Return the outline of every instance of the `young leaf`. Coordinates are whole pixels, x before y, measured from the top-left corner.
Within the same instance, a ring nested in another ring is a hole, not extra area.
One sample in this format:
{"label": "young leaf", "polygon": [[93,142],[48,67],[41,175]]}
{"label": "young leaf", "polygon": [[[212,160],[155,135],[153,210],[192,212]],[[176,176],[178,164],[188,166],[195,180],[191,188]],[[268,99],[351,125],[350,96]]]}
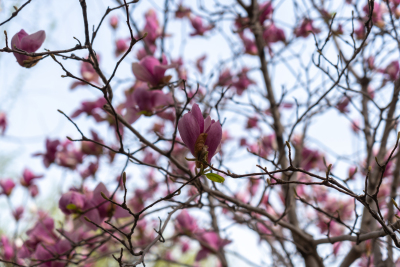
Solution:
{"label": "young leaf", "polygon": [[220,183],[222,183],[226,180],[223,177],[217,174],[213,173],[210,173],[206,174],[206,176],[209,180]]}

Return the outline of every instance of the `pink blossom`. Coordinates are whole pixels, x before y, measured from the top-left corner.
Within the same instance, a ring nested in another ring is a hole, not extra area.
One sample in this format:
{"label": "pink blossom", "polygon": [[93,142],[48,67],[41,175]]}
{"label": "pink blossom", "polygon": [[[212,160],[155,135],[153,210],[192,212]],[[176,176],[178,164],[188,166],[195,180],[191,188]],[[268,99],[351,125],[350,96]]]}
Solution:
{"label": "pink blossom", "polygon": [[52,245],[56,243],[57,241],[57,237],[54,233],[53,231],[54,227],[54,220],[45,213],[40,211],[39,212],[39,218],[35,226],[26,232],[30,240],[29,241],[34,244],[39,244],[40,242],[44,242],[45,244]]}
{"label": "pink blossom", "polygon": [[24,211],[24,207],[20,206],[21,207],[17,207],[14,211],[13,209],[12,214],[15,220],[18,221],[20,220],[22,216]]}
{"label": "pink blossom", "polygon": [[50,165],[50,164],[54,162],[56,158],[56,154],[58,150],[59,144],[60,146],[60,142],[61,141],[57,140],[46,139],[46,152],[44,153],[35,153],[34,156],[43,156],[43,162],[47,169]]}
{"label": "pink blossom", "polygon": [[63,213],[67,215],[72,214],[80,213],[83,209],[87,200],[85,196],[82,194],[78,192],[74,191],[70,191],[62,195],[59,201],[59,207]]}
{"label": "pink blossom", "polygon": [[153,115],[153,114],[158,108],[166,106],[173,104],[173,100],[171,95],[169,94],[164,94],[162,91],[158,90],[147,90],[143,88],[137,88],[133,93],[133,98],[135,103],[136,103],[138,111],[139,112],[145,115]]}
{"label": "pink blossom", "polygon": [[336,108],[342,113],[348,113],[350,112],[348,108],[349,103],[351,98],[346,96],[343,96],[341,100],[337,103]]}
{"label": "pink blossom", "polygon": [[267,45],[281,41],[281,42],[285,42],[286,38],[285,39],[285,34],[283,30],[276,27],[277,26],[273,23],[272,23],[265,27],[263,34],[263,37],[265,41],[266,45]]}
{"label": "pink blossom", "polygon": [[99,167],[99,162],[97,161],[95,162],[91,162],[88,166],[87,168],[82,171],[80,171],[80,174],[83,179],[85,179],[91,176],[93,176],[95,179],[95,175]]}
{"label": "pink blossom", "polygon": [[349,168],[348,173],[349,178],[353,179],[355,174],[356,174],[357,170],[357,167],[355,166],[353,166]]}
{"label": "pink blossom", "polygon": [[25,168],[23,173],[22,178],[20,182],[22,186],[28,187],[30,186],[33,179],[41,178],[44,176],[42,175],[36,175],[30,170],[26,168]]}
{"label": "pink blossom", "polygon": [[2,192],[0,192],[0,195],[3,194],[7,196],[10,196],[14,187],[15,187],[15,183],[10,179],[2,179],[4,180],[0,180],[0,186],[2,190]]}
{"label": "pink blossom", "polygon": [[218,86],[228,86],[232,84],[232,79],[233,77],[229,69],[225,69],[220,75],[218,79],[218,81],[215,87]]}
{"label": "pink blossom", "polygon": [[150,83],[153,87],[163,84],[168,83],[172,76],[165,76],[165,71],[170,68],[175,67],[172,65],[167,65],[167,58],[163,54],[161,64],[159,60],[152,56],[146,56],[138,63],[132,63],[132,70],[136,78],[141,81]]}
{"label": "pink blossom", "polygon": [[[374,2],[374,6],[372,14],[372,22],[379,27],[383,27],[385,24],[384,20],[383,19],[383,14],[387,12],[386,5],[385,3],[379,4],[378,2]],[[366,16],[365,20],[367,20],[369,16],[370,12],[369,6],[368,2],[363,8],[364,13],[365,11]]]}
{"label": "pink blossom", "polygon": [[[98,157],[103,153],[103,149],[102,146],[97,144],[93,142],[87,141],[82,141],[81,144],[81,152],[87,155],[93,155],[97,157]],[[103,141],[98,135],[95,131],[91,130],[92,140],[97,142],[98,143],[102,144],[104,143]]]}
{"label": "pink blossom", "polygon": [[119,23],[119,19],[118,16],[113,16],[110,18],[110,22],[109,22],[111,27],[114,29],[115,29],[117,28]]}
{"label": "pink blossom", "polygon": [[[212,120],[210,116],[204,119],[201,111],[198,105],[194,104],[190,112],[186,113],[181,119],[178,124],[178,129],[182,139],[185,144],[189,149],[194,157],[198,160],[203,160],[204,155],[208,154],[207,161],[209,163],[214,155],[217,153],[217,149],[221,143],[222,135],[222,128],[219,121]],[[198,163],[197,165],[198,169],[200,167]]]}
{"label": "pink blossom", "polygon": [[303,37],[305,38],[309,36],[310,32],[317,34],[321,32],[320,29],[316,28],[311,24],[313,24],[313,20],[307,19],[307,18],[303,20],[299,28],[296,29],[295,32],[296,37]]}
{"label": "pink blossom", "polygon": [[38,189],[37,185],[33,184],[31,184],[28,188],[30,194],[33,198],[37,196],[39,192]]}
{"label": "pink blossom", "polygon": [[196,257],[196,261],[199,261],[207,257],[210,253],[214,253],[218,251],[225,246],[232,242],[229,240],[220,238],[217,233],[213,232],[204,232],[196,235],[196,239],[199,240],[200,244],[202,248],[198,253]]}
{"label": "pink blossom", "polygon": [[192,26],[194,30],[195,31],[191,33],[190,36],[197,36],[195,35],[203,36],[205,32],[206,32],[210,30],[215,26],[212,25],[204,26],[201,18],[197,16],[193,17],[190,17],[190,21]]}
{"label": "pink blossom", "polygon": [[205,60],[207,56],[208,55],[203,55],[203,56],[197,59],[196,62],[196,68],[200,71],[198,72],[203,73],[203,65]]}
{"label": "pink blossom", "polygon": [[[91,63],[85,61],[81,63],[81,67],[80,71],[82,79],[88,82],[89,83],[94,83],[99,84],[99,76],[95,69],[93,67]],[[87,84],[86,83],[81,81],[76,81],[71,85],[71,87],[69,88],[74,89],[79,86],[83,86]],[[100,57],[98,54],[97,57],[98,62],[100,61]],[[89,57],[88,59],[91,60],[93,60]]]}
{"label": "pink blossom", "polygon": [[149,44],[155,44],[157,38],[161,37],[162,30],[159,24],[156,11],[152,9],[150,9],[145,15],[145,19],[146,23],[144,29],[143,28],[143,33],[147,33],[147,35],[144,41]]}
{"label": "pink blossom", "polygon": [[60,166],[61,166],[74,170],[78,164],[82,163],[83,161],[83,153],[75,148],[72,141],[66,140],[61,145],[61,150],[57,152],[56,157],[56,163]]}
{"label": "pink blossom", "polygon": [[[37,51],[41,46],[46,38],[46,33],[42,30],[37,32],[30,35],[21,29],[18,33],[14,35],[11,41],[11,49],[18,49],[23,50],[29,53],[33,53]],[[41,58],[41,56],[35,57],[28,56],[13,52],[13,53],[16,58],[19,65],[24,67],[29,68],[37,64],[35,61]]]}
{"label": "pink blossom", "polygon": [[380,70],[380,72],[386,75],[390,81],[394,81],[397,80],[399,72],[400,66],[399,67],[399,62],[395,60],[388,64],[388,65],[384,70]]}
{"label": "pink blossom", "polygon": [[189,16],[191,12],[191,9],[182,5],[182,4],[181,2],[178,6],[178,8],[175,13],[175,17],[178,18],[190,17]]}
{"label": "pink blossom", "polygon": [[7,118],[5,113],[4,112],[0,112],[0,124],[1,134],[3,135],[7,127]]}
{"label": "pink blossom", "polygon": [[247,68],[243,68],[238,75],[238,79],[231,85],[235,88],[238,95],[242,95],[243,93],[250,85],[254,84],[256,83],[252,80],[248,78],[247,74],[248,70]]}
{"label": "pink blossom", "polygon": [[270,0],[259,5],[259,9],[260,13],[259,18],[260,24],[262,25],[266,19],[270,18],[273,12],[272,2],[271,4]]}
{"label": "pink blossom", "polygon": [[182,210],[180,214],[176,217],[176,221],[175,228],[176,228],[178,232],[183,233],[190,235],[196,231],[198,227],[196,222],[194,218],[190,216],[190,215],[186,210]]}
{"label": "pink blossom", "polygon": [[4,235],[2,235],[0,241],[1,239],[1,245],[3,253],[1,254],[3,255],[2,259],[5,260],[9,261],[13,259],[14,255],[14,249],[12,245],[9,241],[7,237]]}
{"label": "pink blossom", "polygon": [[356,39],[361,40],[363,40],[366,36],[365,27],[363,23],[364,22],[360,22],[360,23],[358,28],[354,30],[355,36],[356,34]]}
{"label": "pink blossom", "polygon": [[116,47],[115,54],[117,57],[124,53],[124,52],[128,50],[129,46],[128,47],[127,40],[125,39],[118,39],[116,42]]}
{"label": "pink blossom", "polygon": [[354,133],[358,133],[360,130],[360,122],[357,120],[356,120],[352,121],[352,123],[351,128]]}
{"label": "pink blossom", "polygon": [[92,116],[97,122],[103,121],[104,119],[101,114],[101,110],[106,103],[107,105],[107,100],[103,97],[101,97],[94,101],[84,101],[81,103],[81,107],[74,112],[70,117],[75,118],[84,113],[88,116]]}
{"label": "pink blossom", "polygon": [[258,54],[258,50],[256,45],[254,41],[248,38],[242,33],[239,34],[239,35],[243,42],[243,44],[245,48],[245,53],[251,55],[256,55]]}
{"label": "pink blossom", "polygon": [[277,148],[276,142],[276,138],[274,134],[270,134],[270,135],[265,136],[260,139],[257,144],[250,145],[249,150],[250,148],[250,151],[260,156],[261,157],[266,158],[271,152]]}
{"label": "pink blossom", "polygon": [[246,129],[248,129],[257,128],[258,126],[258,118],[256,116],[252,116],[254,117],[249,118],[247,122]]}
{"label": "pink blossom", "polygon": [[301,166],[304,170],[308,171],[312,169],[316,169],[321,171],[325,170],[325,166],[323,162],[323,156],[316,150],[312,150],[305,147],[304,147],[302,151],[302,157]]}
{"label": "pink blossom", "polygon": [[186,252],[190,249],[190,245],[189,242],[183,241],[185,242],[182,242],[181,250],[183,254],[184,253]]}

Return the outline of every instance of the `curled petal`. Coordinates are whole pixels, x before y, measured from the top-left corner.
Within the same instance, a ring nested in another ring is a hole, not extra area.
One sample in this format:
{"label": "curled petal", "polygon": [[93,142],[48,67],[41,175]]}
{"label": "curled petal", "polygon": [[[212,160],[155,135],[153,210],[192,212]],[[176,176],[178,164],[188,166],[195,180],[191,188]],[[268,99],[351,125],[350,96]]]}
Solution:
{"label": "curled petal", "polygon": [[194,155],[195,155],[194,149],[195,145],[197,139],[200,134],[200,128],[198,123],[196,119],[192,114],[193,113],[186,113],[179,122],[178,125],[178,129],[180,134],[183,141],[190,150],[193,156]]}
{"label": "curled petal", "polygon": [[222,128],[219,122],[219,121],[212,123],[207,132],[208,134],[208,138],[207,138],[205,143],[208,147],[208,162],[211,162],[211,158],[216,154],[219,144],[220,145],[222,137]]}

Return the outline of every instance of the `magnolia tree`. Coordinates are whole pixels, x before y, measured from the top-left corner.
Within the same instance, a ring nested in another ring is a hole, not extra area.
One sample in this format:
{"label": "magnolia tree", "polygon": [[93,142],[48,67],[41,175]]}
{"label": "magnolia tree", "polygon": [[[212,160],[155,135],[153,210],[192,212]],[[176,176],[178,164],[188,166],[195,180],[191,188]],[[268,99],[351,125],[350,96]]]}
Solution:
{"label": "magnolia tree", "polygon": [[[396,109],[400,90],[399,63],[400,38],[399,33],[400,1],[248,1],[244,0],[183,2],[166,0],[135,13],[144,2],[122,0],[104,1],[109,7],[99,12],[95,1],[75,0],[73,17],[81,26],[63,34],[76,43],[71,47],[48,47],[46,41],[51,36],[46,29],[4,31],[2,55],[8,66],[16,66],[25,72],[33,72],[41,65],[42,70],[59,69],[64,75],[55,78],[61,84],[66,83],[77,97],[71,112],[58,110],[59,114],[73,129],[67,136],[48,137],[32,159],[41,158],[44,167],[28,163],[17,178],[2,177],[0,182],[3,213],[11,213],[13,218],[2,231],[0,246],[0,261],[6,266],[315,266],[400,266],[399,247],[400,212],[397,191],[400,185],[400,154],[398,150],[399,135],[396,130],[399,113]],[[52,200],[56,209],[39,208],[31,215],[15,200],[22,197],[32,202],[51,187],[38,187],[39,182],[57,178],[47,176],[43,169],[67,171],[72,180],[61,178],[69,186]],[[1,28],[17,23],[28,25],[37,1],[28,0],[11,12],[1,12]],[[4,108],[0,113],[0,131],[4,139],[15,123]],[[118,168],[118,176],[103,175],[100,170]],[[91,91],[95,97],[78,100],[83,89]],[[80,72],[73,67],[79,64]]]}

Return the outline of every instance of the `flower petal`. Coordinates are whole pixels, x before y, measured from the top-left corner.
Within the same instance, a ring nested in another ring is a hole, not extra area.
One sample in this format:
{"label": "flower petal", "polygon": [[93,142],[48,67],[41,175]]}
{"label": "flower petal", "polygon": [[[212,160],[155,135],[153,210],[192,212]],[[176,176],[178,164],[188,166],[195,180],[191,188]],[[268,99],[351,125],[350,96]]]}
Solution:
{"label": "flower petal", "polygon": [[200,134],[200,128],[198,123],[195,117],[190,112],[186,114],[185,114],[179,122],[178,125],[178,129],[180,134],[183,141],[190,150],[193,156],[194,154],[194,150],[195,144],[197,139]]}
{"label": "flower petal", "polygon": [[21,42],[20,45],[21,45],[20,49],[22,49],[30,53],[32,53],[38,50],[43,43],[46,37],[45,31],[41,30],[42,31],[39,31],[30,35],[27,35],[21,38],[20,41]]}
{"label": "flower petal", "polygon": [[203,133],[204,131],[204,119],[201,111],[198,105],[199,104],[194,104],[192,108],[191,112],[196,119],[200,128],[200,133]]}
{"label": "flower petal", "polygon": [[152,84],[154,83],[154,79],[152,74],[143,66],[139,63],[133,63],[132,66],[132,70],[134,74],[137,79],[144,82],[148,82]]}
{"label": "flower petal", "polygon": [[217,121],[212,124],[207,131],[208,135],[208,136],[205,143],[208,147],[208,162],[210,162],[212,158],[216,153],[219,145],[220,145],[222,137],[222,128],[219,122],[220,121]]}

